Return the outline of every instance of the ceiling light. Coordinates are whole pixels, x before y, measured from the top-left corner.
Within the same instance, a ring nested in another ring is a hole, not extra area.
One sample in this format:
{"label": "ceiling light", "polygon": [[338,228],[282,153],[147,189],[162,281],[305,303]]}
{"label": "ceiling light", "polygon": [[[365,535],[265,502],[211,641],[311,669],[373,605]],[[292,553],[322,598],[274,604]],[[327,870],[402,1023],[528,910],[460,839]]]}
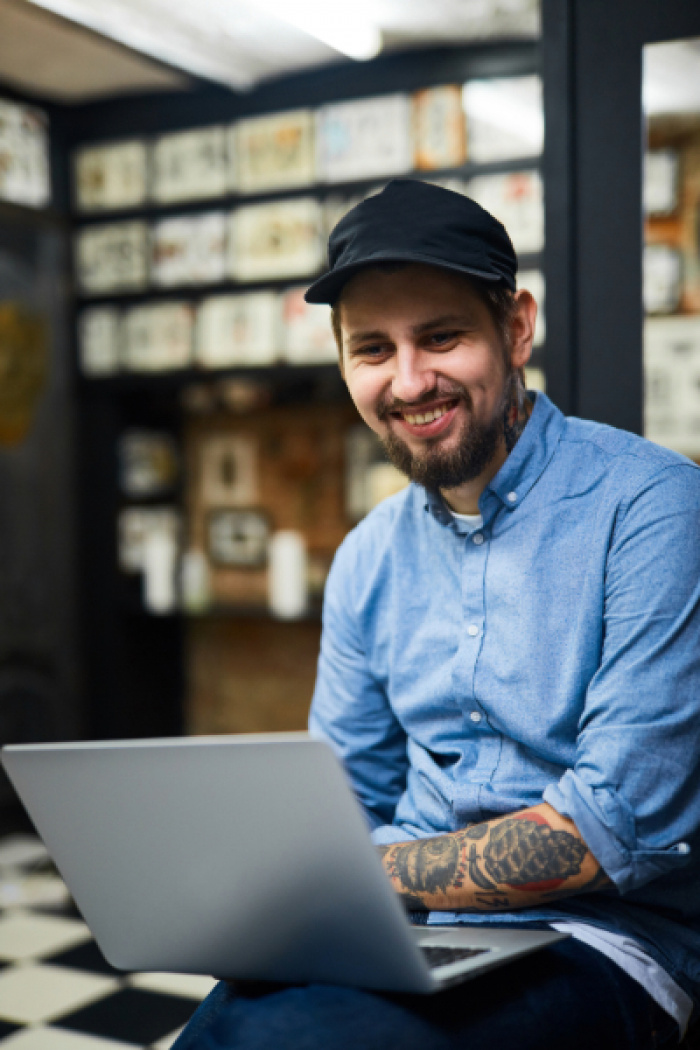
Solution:
{"label": "ceiling light", "polygon": [[256,0],[257,5],[287,23],[309,34],[339,52],[357,60],[367,60],[376,56],[382,48],[381,31],[364,10],[362,2],[343,5],[337,1],[333,3],[328,0],[285,0]]}

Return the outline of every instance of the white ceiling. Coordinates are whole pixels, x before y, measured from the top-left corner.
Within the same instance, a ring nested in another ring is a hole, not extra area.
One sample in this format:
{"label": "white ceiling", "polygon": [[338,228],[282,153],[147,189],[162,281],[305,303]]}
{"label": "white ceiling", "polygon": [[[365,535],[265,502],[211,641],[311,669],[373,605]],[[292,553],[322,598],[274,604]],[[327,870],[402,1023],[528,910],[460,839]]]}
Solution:
{"label": "white ceiling", "polygon": [[384,50],[443,44],[452,45],[485,38],[533,38],[539,34],[539,0],[198,0],[176,4],[171,0],[0,0],[0,81],[49,99],[77,102],[108,95],[185,86],[187,72],[244,91],[263,79],[338,61],[345,43],[360,28],[379,32]]}
{"label": "white ceiling", "polygon": [[21,0],[0,0],[0,81],[24,93],[63,102],[74,102],[124,93],[175,89],[188,85],[188,78],[153,62],[121,46],[48,14]]}

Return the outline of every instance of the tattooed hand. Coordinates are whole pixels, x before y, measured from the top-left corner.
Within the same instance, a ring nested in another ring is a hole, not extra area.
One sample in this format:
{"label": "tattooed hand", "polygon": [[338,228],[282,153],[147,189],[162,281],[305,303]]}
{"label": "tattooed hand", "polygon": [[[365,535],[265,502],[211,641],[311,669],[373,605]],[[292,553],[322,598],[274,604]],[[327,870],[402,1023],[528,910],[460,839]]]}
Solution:
{"label": "tattooed hand", "polygon": [[470,826],[458,832],[380,848],[383,862],[395,888],[409,910],[504,910],[542,903],[557,897],[595,891],[611,884],[585,845],[573,823],[544,804],[517,814]]}

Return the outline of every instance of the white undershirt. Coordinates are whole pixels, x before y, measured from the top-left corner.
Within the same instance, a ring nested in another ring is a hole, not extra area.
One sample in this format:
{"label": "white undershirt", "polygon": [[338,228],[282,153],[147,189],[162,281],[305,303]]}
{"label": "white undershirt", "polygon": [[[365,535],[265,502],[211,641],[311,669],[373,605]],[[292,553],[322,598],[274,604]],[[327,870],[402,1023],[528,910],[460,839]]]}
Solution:
{"label": "white undershirt", "polygon": [[457,521],[465,523],[470,529],[477,529],[482,527],[483,521],[481,514],[471,515],[458,513],[450,509],[450,512]]}
{"label": "white undershirt", "polygon": [[[614,962],[632,978],[642,985],[646,992],[679,1024],[680,1038],[684,1036],[694,1003],[683,990],[653,958],[644,951],[634,939],[580,922],[551,922],[552,929],[565,933],[599,951]],[[480,514],[473,515],[461,514],[451,511],[453,517],[471,532],[482,528],[483,520]]]}

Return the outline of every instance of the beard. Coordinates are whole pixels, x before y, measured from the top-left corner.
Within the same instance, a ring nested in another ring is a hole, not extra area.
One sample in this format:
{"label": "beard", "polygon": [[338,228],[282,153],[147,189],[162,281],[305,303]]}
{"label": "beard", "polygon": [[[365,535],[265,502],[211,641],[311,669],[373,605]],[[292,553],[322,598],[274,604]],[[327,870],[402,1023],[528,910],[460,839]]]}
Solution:
{"label": "beard", "polygon": [[[421,453],[413,453],[406,442],[391,429],[386,437],[381,439],[386,454],[391,463],[412,481],[432,491],[455,488],[478,477],[493,459],[504,437],[504,414],[508,405],[511,376],[504,384],[502,397],[492,419],[485,422],[464,421],[456,448],[445,450],[440,448],[440,437],[428,442],[426,450]],[[428,403],[445,396],[462,401],[470,412],[474,406],[469,392],[460,384],[451,384],[449,389],[437,388],[422,397],[421,402]],[[386,405],[378,414],[386,422],[399,405]],[[419,408],[420,402],[410,406],[414,411]]]}

